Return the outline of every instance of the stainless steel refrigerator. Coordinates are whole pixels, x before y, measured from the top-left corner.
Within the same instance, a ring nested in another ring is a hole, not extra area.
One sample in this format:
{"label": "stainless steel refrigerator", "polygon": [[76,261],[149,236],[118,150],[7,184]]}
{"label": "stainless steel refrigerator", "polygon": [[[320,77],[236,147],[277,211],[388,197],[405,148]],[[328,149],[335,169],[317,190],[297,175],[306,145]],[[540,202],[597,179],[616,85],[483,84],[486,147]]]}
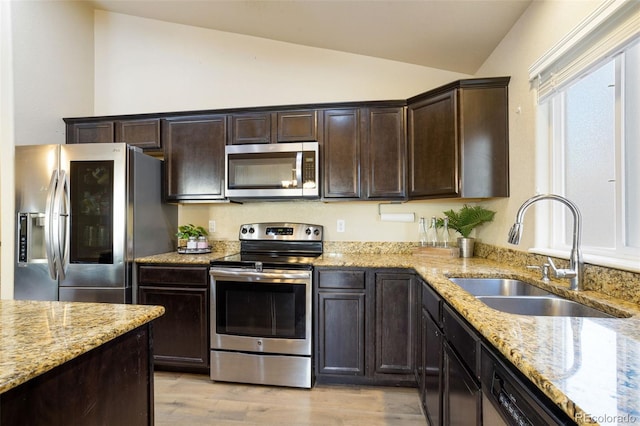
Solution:
{"label": "stainless steel refrigerator", "polygon": [[162,202],[162,161],[142,153],[140,149],[121,143],[46,145],[16,146],[15,166],[16,192],[16,261],[14,294],[15,299],[78,301],[121,303],[135,302],[135,280],[133,262],[135,258],[174,250],[175,235],[177,224],[177,207]]}

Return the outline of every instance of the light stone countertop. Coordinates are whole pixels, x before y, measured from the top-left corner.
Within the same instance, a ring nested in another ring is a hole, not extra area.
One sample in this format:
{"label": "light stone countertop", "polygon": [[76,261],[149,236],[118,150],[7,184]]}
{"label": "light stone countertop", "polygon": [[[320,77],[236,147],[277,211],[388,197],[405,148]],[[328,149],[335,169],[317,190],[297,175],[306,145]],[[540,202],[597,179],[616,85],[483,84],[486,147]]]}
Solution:
{"label": "light stone countertop", "polygon": [[[533,272],[510,262],[502,262],[475,257],[466,259],[458,258],[449,259],[389,253],[326,253],[314,262],[314,266],[323,267],[410,268],[423,278],[487,340],[566,413],[579,424],[640,424],[640,306],[635,303],[610,297],[594,291],[571,292],[566,281],[552,280],[549,284],[539,280],[539,272]],[[449,280],[448,277],[483,277],[519,278],[568,298],[582,302],[613,314],[624,314],[629,318],[580,318],[527,316],[504,313],[490,308]],[[205,264],[228,253],[220,251],[209,255],[182,255],[170,253],[138,259],[137,263],[166,263]]]}
{"label": "light stone countertop", "polygon": [[165,309],[160,306],[128,305],[120,304],[64,302],[0,300],[0,394],[21,384],[122,335],[163,315]]}

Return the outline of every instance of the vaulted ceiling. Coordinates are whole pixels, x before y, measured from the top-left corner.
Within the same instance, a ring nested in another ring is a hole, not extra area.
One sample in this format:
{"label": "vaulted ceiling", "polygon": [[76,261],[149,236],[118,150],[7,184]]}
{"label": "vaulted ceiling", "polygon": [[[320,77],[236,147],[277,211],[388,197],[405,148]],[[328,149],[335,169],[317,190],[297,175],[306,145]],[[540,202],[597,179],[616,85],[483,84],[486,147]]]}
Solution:
{"label": "vaulted ceiling", "polygon": [[98,9],[181,24],[253,36],[285,42],[370,56],[469,74],[474,74],[530,4],[532,0],[321,0],[204,0],[88,0]]}

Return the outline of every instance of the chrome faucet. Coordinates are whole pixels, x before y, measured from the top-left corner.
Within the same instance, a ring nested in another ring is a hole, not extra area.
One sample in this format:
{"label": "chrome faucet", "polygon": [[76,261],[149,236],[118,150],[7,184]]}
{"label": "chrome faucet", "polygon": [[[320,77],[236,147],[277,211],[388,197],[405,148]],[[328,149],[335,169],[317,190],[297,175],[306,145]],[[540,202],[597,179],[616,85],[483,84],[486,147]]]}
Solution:
{"label": "chrome faucet", "polygon": [[516,220],[509,233],[508,242],[515,245],[519,244],[523,229],[523,221],[524,215],[528,207],[534,203],[541,200],[554,200],[563,203],[572,213],[574,222],[572,247],[569,259],[569,265],[568,269],[558,269],[555,265],[552,259],[548,256],[548,261],[553,273],[556,278],[568,278],[570,282],[570,290],[583,290],[583,277],[584,265],[580,249],[581,227],[581,215],[577,206],[569,200],[561,196],[553,194],[541,194],[530,198],[523,203],[516,214]]}

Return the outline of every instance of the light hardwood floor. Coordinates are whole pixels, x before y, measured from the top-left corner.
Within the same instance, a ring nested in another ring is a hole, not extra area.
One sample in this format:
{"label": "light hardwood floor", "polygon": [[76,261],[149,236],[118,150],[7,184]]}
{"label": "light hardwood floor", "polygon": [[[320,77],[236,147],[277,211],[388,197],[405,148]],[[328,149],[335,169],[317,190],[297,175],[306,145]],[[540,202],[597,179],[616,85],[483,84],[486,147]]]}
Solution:
{"label": "light hardwood floor", "polygon": [[409,388],[334,386],[316,385],[311,390],[290,388],[213,382],[205,375],[164,372],[156,372],[154,376],[155,396],[155,424],[159,426],[172,425],[263,425],[294,426],[313,425],[322,426],[337,425],[342,426],[415,425],[426,426],[426,421],[421,411],[417,389]]}

